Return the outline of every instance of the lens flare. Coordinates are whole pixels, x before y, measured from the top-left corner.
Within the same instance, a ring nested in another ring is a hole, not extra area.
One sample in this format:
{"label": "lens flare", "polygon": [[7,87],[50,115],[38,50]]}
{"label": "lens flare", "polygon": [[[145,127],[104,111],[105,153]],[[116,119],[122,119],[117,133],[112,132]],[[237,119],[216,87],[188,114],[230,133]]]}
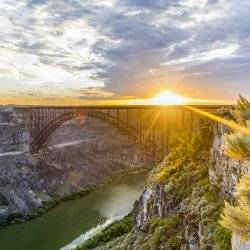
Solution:
{"label": "lens flare", "polygon": [[197,113],[201,115],[209,118],[217,122],[221,123],[234,130],[244,133],[248,135],[250,135],[250,128],[246,127],[243,126],[231,120],[228,120],[224,118],[199,109],[194,107],[188,106],[184,106],[188,109]]}
{"label": "lens flare", "polygon": [[162,92],[157,95],[151,99],[151,103],[155,105],[181,105],[187,102],[188,100],[188,99],[175,93],[170,91],[165,91],[167,92]]}

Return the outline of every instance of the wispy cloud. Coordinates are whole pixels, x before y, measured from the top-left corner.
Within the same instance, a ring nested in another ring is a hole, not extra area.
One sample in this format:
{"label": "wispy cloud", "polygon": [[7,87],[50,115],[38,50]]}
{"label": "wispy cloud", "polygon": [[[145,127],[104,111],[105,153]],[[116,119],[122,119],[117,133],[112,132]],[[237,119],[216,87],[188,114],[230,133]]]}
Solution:
{"label": "wispy cloud", "polygon": [[186,90],[196,88],[202,92],[208,86],[218,89],[222,86],[230,86],[225,96],[231,97],[236,92],[249,90],[250,42],[250,2],[246,0],[237,1],[231,0],[157,0],[153,1],[147,0],[55,0],[51,1],[41,0],[3,0],[0,4],[0,90],[5,92],[9,90],[15,90],[30,93],[38,92],[42,89],[43,93],[50,92],[59,88],[63,89],[62,93],[74,94],[78,93],[81,98],[110,98],[117,95],[144,95],[161,88],[177,88]]}
{"label": "wispy cloud", "polygon": [[80,88],[74,91],[75,92],[77,93],[77,98],[84,100],[91,99],[107,99],[114,98],[115,96],[114,94],[108,91],[101,87],[78,87]]}

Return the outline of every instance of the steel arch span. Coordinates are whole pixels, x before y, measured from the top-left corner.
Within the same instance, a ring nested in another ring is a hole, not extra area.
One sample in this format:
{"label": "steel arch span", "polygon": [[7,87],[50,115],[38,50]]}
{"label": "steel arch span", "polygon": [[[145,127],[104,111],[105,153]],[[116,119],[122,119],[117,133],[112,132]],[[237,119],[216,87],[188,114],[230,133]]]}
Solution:
{"label": "steel arch span", "polygon": [[153,140],[151,140],[134,127],[128,123],[123,121],[117,117],[110,114],[95,110],[91,109],[90,110],[87,109],[85,110],[68,111],[58,116],[49,122],[33,139],[31,143],[30,148],[31,153],[36,153],[40,150],[51,134],[59,127],[64,123],[72,119],[85,116],[101,120],[110,125],[114,127],[118,128],[121,134],[125,135],[131,141],[136,145],[140,147],[143,151],[147,153],[148,156],[152,157],[153,162],[156,164],[161,162],[164,155],[162,149],[157,146]]}
{"label": "steel arch span", "polygon": [[[44,106],[36,107],[27,107],[19,108],[21,117],[26,120],[29,125],[29,130],[31,142],[30,145],[30,151],[34,153],[38,152],[48,138],[60,125],[69,120],[79,117],[85,116],[99,119],[112,126],[118,128],[121,133],[127,136],[127,138],[140,147],[152,160],[155,164],[159,163],[171,150],[171,138],[180,130],[191,131],[195,133],[198,131],[200,120],[205,118],[198,113],[186,108],[182,106],[167,106],[141,105],[123,105],[119,106],[84,106],[48,107]],[[224,106],[216,105],[205,105],[197,106],[196,104],[195,108],[212,113],[217,113],[217,110]]]}

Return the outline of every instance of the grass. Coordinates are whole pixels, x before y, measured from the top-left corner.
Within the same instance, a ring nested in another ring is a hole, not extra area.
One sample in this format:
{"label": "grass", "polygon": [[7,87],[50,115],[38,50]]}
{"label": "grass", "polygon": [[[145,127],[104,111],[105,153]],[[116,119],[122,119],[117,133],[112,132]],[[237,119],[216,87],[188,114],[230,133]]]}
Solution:
{"label": "grass", "polygon": [[113,223],[103,230],[98,234],[94,236],[90,239],[85,242],[80,246],[78,246],[77,250],[85,250],[92,249],[102,244],[106,243],[131,231],[133,225],[132,224],[132,215],[130,214],[126,216],[121,220]]}

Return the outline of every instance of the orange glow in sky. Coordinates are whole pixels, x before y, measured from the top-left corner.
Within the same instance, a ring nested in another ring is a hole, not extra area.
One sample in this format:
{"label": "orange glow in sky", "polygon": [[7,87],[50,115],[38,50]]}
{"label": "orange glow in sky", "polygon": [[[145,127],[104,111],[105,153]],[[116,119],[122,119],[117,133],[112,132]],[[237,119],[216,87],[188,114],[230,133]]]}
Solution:
{"label": "orange glow in sky", "polygon": [[186,103],[191,100],[190,99],[177,94],[171,91],[165,91],[158,94],[152,98],[151,99],[151,103],[157,105],[181,105]]}
{"label": "orange glow in sky", "polygon": [[130,96],[132,97],[121,97],[102,99],[81,100],[72,95],[72,97],[68,96],[66,97],[58,95],[53,98],[42,98],[23,96],[0,96],[0,105],[6,104],[23,105],[38,105],[59,106],[70,105],[74,106],[81,105],[171,105],[204,104],[230,104],[224,100],[220,100],[196,99],[190,97],[184,96],[178,93],[171,90],[164,90],[149,98],[141,98]]}

